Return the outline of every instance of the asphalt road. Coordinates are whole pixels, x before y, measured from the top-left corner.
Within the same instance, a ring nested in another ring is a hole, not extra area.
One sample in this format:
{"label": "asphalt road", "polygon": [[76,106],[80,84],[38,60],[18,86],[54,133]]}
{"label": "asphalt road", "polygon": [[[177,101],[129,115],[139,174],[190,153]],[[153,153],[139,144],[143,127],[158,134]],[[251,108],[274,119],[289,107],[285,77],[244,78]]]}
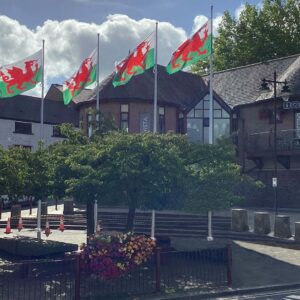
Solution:
{"label": "asphalt road", "polygon": [[230,299],[233,300],[246,299],[250,299],[279,300],[300,300],[300,290],[289,290],[287,291],[283,291],[271,292],[255,294],[239,296],[234,296],[218,298],[216,299],[220,300]]}

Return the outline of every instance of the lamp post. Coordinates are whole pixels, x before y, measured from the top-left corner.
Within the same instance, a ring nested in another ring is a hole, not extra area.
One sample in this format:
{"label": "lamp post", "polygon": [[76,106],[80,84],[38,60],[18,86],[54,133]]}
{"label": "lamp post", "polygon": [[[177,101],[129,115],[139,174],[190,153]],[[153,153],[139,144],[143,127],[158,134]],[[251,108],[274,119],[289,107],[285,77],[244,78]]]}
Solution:
{"label": "lamp post", "polygon": [[270,90],[269,85],[270,83],[273,87],[274,93],[274,127],[274,144],[273,149],[274,171],[274,176],[272,179],[272,185],[274,189],[274,197],[275,215],[279,214],[278,213],[278,209],[277,188],[278,169],[277,166],[277,85],[283,85],[281,92],[281,98],[285,101],[287,101],[289,97],[290,91],[286,80],[284,81],[277,81],[277,74],[275,70],[274,75],[272,80],[266,79],[262,79],[261,87],[261,91],[269,92]]}

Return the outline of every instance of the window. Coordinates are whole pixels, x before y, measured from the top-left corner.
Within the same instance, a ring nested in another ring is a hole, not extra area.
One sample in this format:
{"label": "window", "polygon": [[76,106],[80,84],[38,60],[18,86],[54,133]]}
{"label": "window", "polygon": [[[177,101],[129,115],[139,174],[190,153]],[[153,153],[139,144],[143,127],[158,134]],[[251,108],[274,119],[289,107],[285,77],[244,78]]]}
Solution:
{"label": "window", "polygon": [[54,126],[53,127],[53,132],[52,137],[66,138],[65,137],[61,132],[60,127],[61,126],[56,125]]}
{"label": "window", "polygon": [[[209,100],[205,98],[198,103],[187,115],[187,133],[190,140],[205,143],[209,143]],[[218,102],[214,100],[213,114],[214,120],[214,133],[214,140],[223,136],[229,136],[230,132],[230,116],[228,112],[222,108]]]}
{"label": "window", "polygon": [[128,132],[129,128],[129,105],[127,104],[121,104],[121,108],[120,123],[120,129]]}
{"label": "window", "polygon": [[31,123],[15,122],[15,129],[14,133],[25,134],[32,134],[32,125]]}
{"label": "window", "polygon": [[159,107],[159,133],[165,133],[165,108],[163,107]]}

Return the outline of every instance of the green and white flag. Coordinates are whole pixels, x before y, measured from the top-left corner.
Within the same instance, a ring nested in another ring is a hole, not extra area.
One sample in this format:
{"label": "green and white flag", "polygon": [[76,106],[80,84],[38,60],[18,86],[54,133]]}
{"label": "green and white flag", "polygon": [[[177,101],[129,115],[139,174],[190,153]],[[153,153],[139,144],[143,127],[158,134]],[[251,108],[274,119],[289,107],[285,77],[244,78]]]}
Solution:
{"label": "green and white flag", "polygon": [[113,80],[113,86],[115,87],[126,84],[133,76],[139,75],[143,73],[147,70],[153,67],[155,62],[154,59],[155,34],[155,32],[153,32],[142,42],[122,61],[116,65],[116,73]]}
{"label": "green and white flag", "polygon": [[42,73],[42,49],[34,54],[18,62],[0,67],[0,98],[12,97],[20,94],[34,88],[41,81]]}
{"label": "green and white flag", "polygon": [[64,82],[63,87],[63,97],[65,105],[69,104],[74,97],[80,94],[81,91],[96,81],[97,73],[97,52],[95,48],[94,50],[82,63],[78,71],[68,80]]}

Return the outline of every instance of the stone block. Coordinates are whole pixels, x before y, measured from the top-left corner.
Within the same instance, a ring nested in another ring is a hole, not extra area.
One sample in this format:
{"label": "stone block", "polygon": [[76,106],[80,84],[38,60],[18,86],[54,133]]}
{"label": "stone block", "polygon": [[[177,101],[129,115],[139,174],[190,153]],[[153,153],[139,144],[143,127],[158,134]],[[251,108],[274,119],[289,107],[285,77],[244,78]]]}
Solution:
{"label": "stone block", "polygon": [[260,234],[265,235],[263,234],[268,234],[271,232],[270,219],[270,214],[267,212],[255,212],[254,215],[254,231],[256,234]]}
{"label": "stone block", "polygon": [[63,214],[66,215],[73,215],[74,213],[74,199],[72,198],[67,198],[65,199],[64,200],[64,209]]}
{"label": "stone block", "polygon": [[243,209],[232,209],[231,228],[232,231],[243,232],[247,231],[249,230],[248,221],[248,215],[247,210]]}
{"label": "stone block", "polygon": [[295,240],[296,242],[300,242],[300,222],[295,222]]}
{"label": "stone block", "polygon": [[276,216],[275,217],[275,223],[274,232],[274,236],[282,238],[290,238],[291,236],[290,221],[290,217],[285,215],[278,215]]}

